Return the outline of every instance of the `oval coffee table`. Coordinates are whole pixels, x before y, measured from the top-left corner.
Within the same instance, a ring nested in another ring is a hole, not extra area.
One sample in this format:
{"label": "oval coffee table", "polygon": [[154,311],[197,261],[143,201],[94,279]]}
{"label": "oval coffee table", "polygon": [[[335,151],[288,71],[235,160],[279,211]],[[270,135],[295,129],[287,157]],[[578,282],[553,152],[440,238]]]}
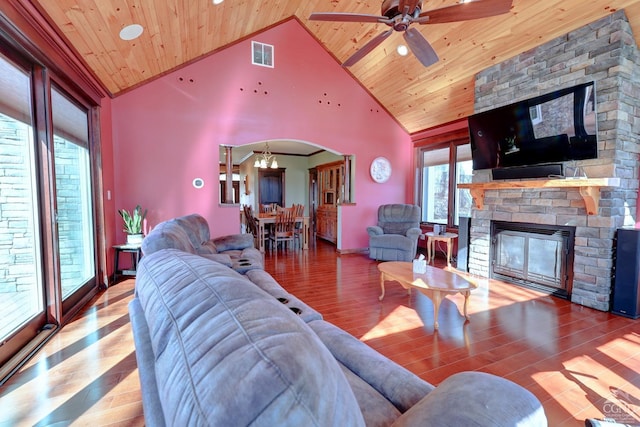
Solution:
{"label": "oval coffee table", "polygon": [[439,308],[443,297],[449,294],[461,293],[465,298],[463,310],[465,318],[469,320],[467,312],[468,302],[471,290],[477,289],[477,284],[468,281],[459,275],[455,273],[427,265],[426,273],[413,273],[413,266],[411,262],[384,262],[377,265],[380,272],[380,283],[382,291],[379,300],[384,299],[385,289],[384,282],[390,280],[394,280],[398,282],[406,289],[410,292],[413,287],[417,289],[432,300],[434,305],[434,328],[437,330],[439,326],[438,319]]}

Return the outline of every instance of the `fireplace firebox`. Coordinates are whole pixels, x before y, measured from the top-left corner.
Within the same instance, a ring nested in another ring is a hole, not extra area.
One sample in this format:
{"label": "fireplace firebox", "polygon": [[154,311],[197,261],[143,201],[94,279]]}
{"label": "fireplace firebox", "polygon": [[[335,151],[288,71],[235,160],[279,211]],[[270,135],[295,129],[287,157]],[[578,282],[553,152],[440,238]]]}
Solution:
{"label": "fireplace firebox", "polygon": [[573,268],[575,227],[496,221],[491,221],[491,277],[511,283],[536,289],[566,299],[570,299],[573,277]]}

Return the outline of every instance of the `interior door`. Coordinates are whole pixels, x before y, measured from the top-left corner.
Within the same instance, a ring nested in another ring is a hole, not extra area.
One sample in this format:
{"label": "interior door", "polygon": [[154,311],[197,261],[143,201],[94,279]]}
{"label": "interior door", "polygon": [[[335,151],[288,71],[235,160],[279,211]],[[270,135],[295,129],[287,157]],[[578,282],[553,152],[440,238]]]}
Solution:
{"label": "interior door", "polygon": [[280,206],[286,206],[284,197],[285,191],[285,173],[284,169],[259,169],[259,204],[269,204],[276,203]]}

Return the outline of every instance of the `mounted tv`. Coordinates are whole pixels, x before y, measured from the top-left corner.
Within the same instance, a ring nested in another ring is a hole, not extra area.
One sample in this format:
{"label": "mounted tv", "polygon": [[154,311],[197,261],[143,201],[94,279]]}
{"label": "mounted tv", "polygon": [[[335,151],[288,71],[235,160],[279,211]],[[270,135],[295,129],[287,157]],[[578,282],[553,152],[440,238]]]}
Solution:
{"label": "mounted tv", "polygon": [[518,166],[528,166],[567,161],[597,158],[597,141],[596,98],[594,81],[559,90],[551,93],[472,115],[469,119],[470,140],[474,170],[504,168]]}

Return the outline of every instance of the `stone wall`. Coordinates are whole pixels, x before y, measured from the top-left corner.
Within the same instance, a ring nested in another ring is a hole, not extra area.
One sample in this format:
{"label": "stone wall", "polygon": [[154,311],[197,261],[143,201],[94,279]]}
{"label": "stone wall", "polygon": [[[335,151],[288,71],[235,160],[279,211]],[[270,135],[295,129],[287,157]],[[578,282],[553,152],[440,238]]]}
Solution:
{"label": "stone wall", "polygon": [[27,144],[23,143],[30,138],[29,126],[14,121],[5,116],[0,114],[0,268],[0,293],[33,290],[37,282],[35,258],[34,220],[33,215],[34,210],[31,184],[32,180],[30,167],[31,157]]}
{"label": "stone wall", "polygon": [[[38,245],[35,238],[37,207],[34,203],[35,199],[32,172],[34,159],[30,149],[31,132],[29,126],[4,115],[0,114],[0,293],[30,291],[36,293],[39,281],[36,258]],[[88,223],[80,216],[84,213],[83,203],[90,196],[82,193],[78,183],[81,178],[87,175],[81,156],[85,150],[58,137],[54,137],[56,154],[56,202],[58,217],[58,229],[61,285],[65,294],[72,291],[93,275],[93,250],[85,248],[85,242],[92,243],[92,231],[83,229],[83,225]],[[85,167],[88,171],[88,161],[84,161]]]}
{"label": "stone wall", "polygon": [[[576,226],[573,288],[571,298],[573,302],[605,311],[609,309],[615,234],[617,228],[634,225],[639,183],[638,167],[640,148],[638,136],[640,127],[640,55],[624,11],[619,11],[609,16],[483,71],[476,76],[475,95],[475,111],[480,112],[575,85],[592,81],[596,81],[598,140],[598,159],[565,163],[565,173],[579,166],[591,177],[617,177],[621,179],[620,188],[603,188],[597,215],[587,215],[583,200],[577,189],[492,190],[486,192],[483,210],[473,209],[472,217],[469,265],[470,272],[489,277],[490,222],[493,220]],[[475,171],[473,182],[486,182],[491,180],[490,170]]]}

